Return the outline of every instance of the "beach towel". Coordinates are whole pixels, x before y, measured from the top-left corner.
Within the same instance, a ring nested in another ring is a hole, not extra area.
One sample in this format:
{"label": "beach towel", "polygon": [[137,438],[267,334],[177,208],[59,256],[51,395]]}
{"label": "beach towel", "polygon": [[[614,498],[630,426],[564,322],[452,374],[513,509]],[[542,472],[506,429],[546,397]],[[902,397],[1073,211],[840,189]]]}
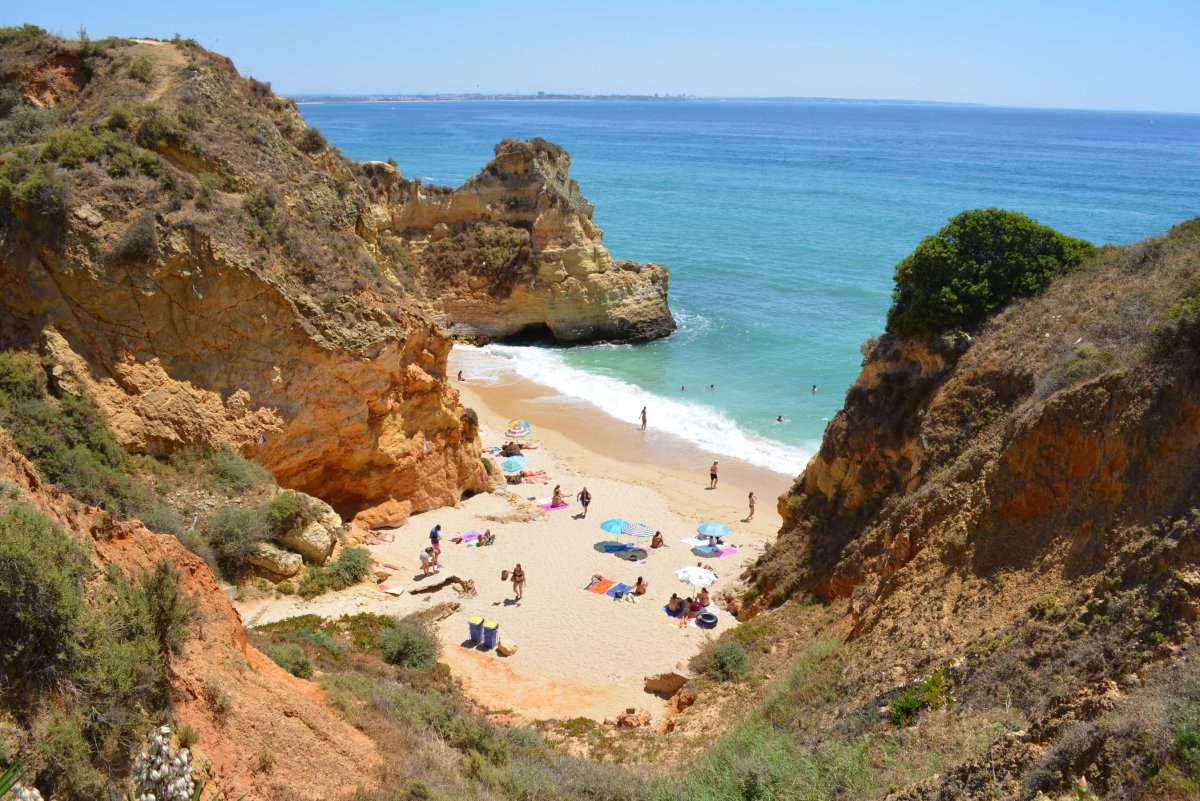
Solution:
{"label": "beach towel", "polygon": [[608,590],[614,586],[615,582],[612,580],[606,578],[594,581],[586,588],[589,592],[600,595],[607,594]]}
{"label": "beach towel", "polygon": [[388,563],[382,563],[382,567],[394,570],[401,570],[398,566]]}
{"label": "beach towel", "polygon": [[635,543],[604,543],[604,551],[609,553],[634,550],[635,546]]}
{"label": "beach towel", "polygon": [[568,508],[569,504],[567,503],[557,506],[553,506],[549,503],[542,503],[538,505],[545,510],[558,510]]}
{"label": "beach towel", "polygon": [[377,585],[379,590],[390,595],[397,596],[403,594],[405,588],[398,586],[389,586],[384,584]]}
{"label": "beach towel", "polygon": [[682,609],[675,612],[671,612],[665,604],[662,608],[667,615],[672,618],[678,618],[682,612]]}
{"label": "beach towel", "polygon": [[737,548],[732,546],[715,547],[707,546],[701,546],[694,549],[697,551],[709,556],[718,558],[735,554],[738,552]]}
{"label": "beach towel", "polygon": [[623,595],[629,593],[633,588],[632,586],[622,583],[617,583],[607,590],[605,594],[611,597],[616,597],[616,593],[620,591]]}
{"label": "beach towel", "polygon": [[457,538],[462,542],[469,542],[477,539],[482,535],[478,532],[473,530]]}
{"label": "beach towel", "polygon": [[707,537],[693,536],[682,540],[682,542],[692,547],[708,547],[709,541]]}

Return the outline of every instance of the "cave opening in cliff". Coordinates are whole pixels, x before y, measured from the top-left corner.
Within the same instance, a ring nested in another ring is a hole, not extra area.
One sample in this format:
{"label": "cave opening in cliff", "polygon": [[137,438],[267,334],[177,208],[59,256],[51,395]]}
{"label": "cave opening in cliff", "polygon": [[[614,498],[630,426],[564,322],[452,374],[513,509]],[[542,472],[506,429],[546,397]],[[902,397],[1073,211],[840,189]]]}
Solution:
{"label": "cave opening in cliff", "polygon": [[546,323],[535,323],[526,326],[511,335],[500,340],[501,344],[516,345],[537,345],[541,346],[558,344],[555,336]]}

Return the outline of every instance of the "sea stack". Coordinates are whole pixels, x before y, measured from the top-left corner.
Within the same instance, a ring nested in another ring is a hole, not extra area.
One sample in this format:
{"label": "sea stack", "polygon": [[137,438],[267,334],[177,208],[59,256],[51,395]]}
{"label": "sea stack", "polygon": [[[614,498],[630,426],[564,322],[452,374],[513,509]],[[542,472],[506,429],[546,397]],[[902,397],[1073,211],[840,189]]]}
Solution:
{"label": "sea stack", "polygon": [[435,317],[459,339],[480,342],[517,338],[564,344],[647,341],[667,336],[677,328],[667,304],[669,272],[661,265],[614,260],[602,243],[602,231],[592,222],[593,208],[569,174],[570,156],[563,148],[538,138],[527,141],[504,140],[495,147],[495,158],[477,175],[455,190],[405,179],[386,165],[375,165],[378,171],[388,170],[391,185],[386,209],[377,209],[376,218],[409,252],[419,288]]}

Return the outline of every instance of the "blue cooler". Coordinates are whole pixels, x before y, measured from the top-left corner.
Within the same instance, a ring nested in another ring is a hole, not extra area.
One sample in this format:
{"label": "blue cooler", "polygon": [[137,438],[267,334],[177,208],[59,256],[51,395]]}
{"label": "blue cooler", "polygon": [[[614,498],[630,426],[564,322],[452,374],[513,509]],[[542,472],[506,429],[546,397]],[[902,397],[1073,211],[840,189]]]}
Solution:
{"label": "blue cooler", "polygon": [[480,616],[475,616],[468,619],[469,627],[469,635],[471,641],[480,642],[484,639],[483,630],[484,617]]}
{"label": "blue cooler", "polygon": [[482,630],[484,647],[489,649],[496,647],[498,640],[498,623],[491,621],[483,622]]}

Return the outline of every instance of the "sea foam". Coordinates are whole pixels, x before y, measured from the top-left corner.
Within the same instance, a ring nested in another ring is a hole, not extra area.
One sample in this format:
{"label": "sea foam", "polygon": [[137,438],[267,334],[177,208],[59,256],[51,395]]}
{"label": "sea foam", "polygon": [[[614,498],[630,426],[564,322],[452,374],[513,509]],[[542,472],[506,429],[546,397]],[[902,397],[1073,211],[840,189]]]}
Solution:
{"label": "sea foam", "polygon": [[795,476],[803,470],[812,452],[766,438],[745,430],[722,412],[701,403],[664,397],[619,379],[579,369],[568,365],[555,351],[543,348],[499,345],[491,344],[479,349],[455,345],[465,351],[481,352],[501,359],[503,367],[488,360],[471,360],[471,379],[494,384],[503,383],[504,367],[524,378],[554,389],[567,399],[584,401],[613,418],[631,425],[638,425],[640,409],[647,406],[649,430],[673,435],[716,455],[729,456],[783,474]]}

